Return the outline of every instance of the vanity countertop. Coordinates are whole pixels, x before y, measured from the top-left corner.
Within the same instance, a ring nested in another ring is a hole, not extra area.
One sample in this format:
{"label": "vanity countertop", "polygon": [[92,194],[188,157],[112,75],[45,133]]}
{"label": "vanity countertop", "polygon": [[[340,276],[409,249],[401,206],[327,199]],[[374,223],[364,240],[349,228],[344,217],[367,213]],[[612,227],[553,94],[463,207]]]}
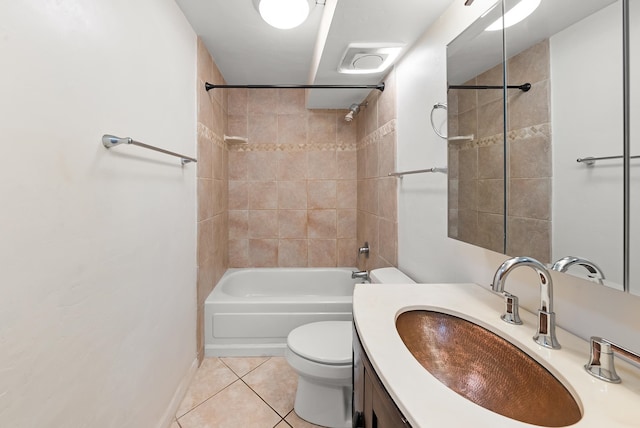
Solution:
{"label": "vanity countertop", "polygon": [[532,427],[532,425],[510,419],[481,407],[459,395],[445,386],[421,366],[405,346],[395,328],[395,322],[398,314],[411,310],[433,310],[450,314],[472,321],[508,340],[539,362],[561,381],[576,399],[583,413],[582,419],[571,427],[640,427],[640,370],[617,358],[615,364],[623,383],[613,384],[592,377],[583,369],[589,354],[588,342],[560,328],[557,329],[557,336],[562,348],[558,350],[547,349],[536,344],[532,339],[536,329],[537,316],[521,308],[520,314],[524,325],[510,325],[500,319],[505,304],[500,296],[476,284],[359,284],[355,287],[353,305],[354,320],[363,347],[378,375],[398,407],[414,428],[471,426],[478,427]]}

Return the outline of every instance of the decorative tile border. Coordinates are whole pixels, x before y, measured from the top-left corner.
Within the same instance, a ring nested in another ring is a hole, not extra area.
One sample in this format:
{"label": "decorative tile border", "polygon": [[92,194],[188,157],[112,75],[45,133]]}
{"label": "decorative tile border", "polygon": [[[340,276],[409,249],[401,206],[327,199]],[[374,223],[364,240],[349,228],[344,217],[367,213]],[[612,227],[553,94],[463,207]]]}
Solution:
{"label": "decorative tile border", "polygon": [[397,123],[397,119],[393,119],[388,122],[379,128],[362,139],[357,145],[358,150],[362,149],[370,145],[380,141],[387,135],[391,133],[396,131]]}
{"label": "decorative tile border", "polygon": [[[540,136],[550,138],[551,134],[551,123],[544,123],[542,124],[534,125],[516,130],[512,130],[507,133],[507,138],[509,142],[514,142]],[[499,133],[485,138],[468,141],[448,141],[455,145],[458,150],[482,147],[488,147],[503,142],[503,134]]]}
{"label": "decorative tile border", "polygon": [[250,144],[231,144],[227,145],[228,151],[239,152],[294,152],[317,151],[356,151],[356,143],[315,143],[311,144],[307,143],[293,144],[280,144],[274,143],[254,144],[248,143]]}
{"label": "decorative tile border", "polygon": [[210,129],[205,125],[198,121],[197,126],[197,136],[205,138],[221,148],[225,148],[225,144],[223,140],[223,137],[217,134]]}

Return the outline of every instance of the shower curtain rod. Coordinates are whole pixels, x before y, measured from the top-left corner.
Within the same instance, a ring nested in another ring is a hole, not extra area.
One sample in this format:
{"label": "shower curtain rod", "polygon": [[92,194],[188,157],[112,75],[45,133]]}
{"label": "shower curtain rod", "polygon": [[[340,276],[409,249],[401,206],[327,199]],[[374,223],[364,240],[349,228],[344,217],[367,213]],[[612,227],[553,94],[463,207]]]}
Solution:
{"label": "shower curtain rod", "polygon": [[206,91],[217,88],[224,88],[228,89],[233,88],[260,89],[376,89],[383,92],[386,84],[384,82],[374,85],[305,85],[289,84],[267,85],[222,85],[212,84],[208,82],[205,82],[205,87]]}
{"label": "shower curtain rod", "polygon": [[[505,86],[500,86],[478,85],[449,85],[448,89],[503,89]],[[511,89],[519,89],[525,92],[529,91],[531,88],[531,83],[526,83],[521,85],[507,85],[506,88]]]}

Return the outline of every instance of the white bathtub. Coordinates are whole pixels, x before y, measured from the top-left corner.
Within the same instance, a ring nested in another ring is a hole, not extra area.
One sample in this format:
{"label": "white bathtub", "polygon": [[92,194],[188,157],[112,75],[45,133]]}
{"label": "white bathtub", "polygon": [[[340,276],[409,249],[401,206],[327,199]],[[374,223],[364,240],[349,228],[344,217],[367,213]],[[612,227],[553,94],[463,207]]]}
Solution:
{"label": "white bathtub", "polygon": [[205,356],[244,356],[283,355],[286,347],[286,339],[290,331],[298,326],[312,322],[328,320],[352,320],[352,299],[354,284],[363,281],[350,279],[353,268],[251,268],[247,269],[229,269],[206,300],[204,312]]}

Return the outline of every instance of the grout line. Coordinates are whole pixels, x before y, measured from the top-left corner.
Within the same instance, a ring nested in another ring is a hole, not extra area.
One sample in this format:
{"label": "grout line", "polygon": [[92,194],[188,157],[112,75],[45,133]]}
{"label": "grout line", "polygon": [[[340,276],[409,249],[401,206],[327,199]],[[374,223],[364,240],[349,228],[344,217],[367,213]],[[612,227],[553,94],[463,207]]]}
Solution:
{"label": "grout line", "polygon": [[[184,417],[184,416],[193,411],[212,398],[216,396],[226,389],[230,386],[241,380],[236,374],[237,379],[227,385],[212,395],[208,397],[201,402],[196,405],[180,416],[180,418]],[[176,419],[177,421],[178,417],[176,414]]]}
{"label": "grout line", "polygon": [[[286,417],[282,415],[275,409],[263,398],[248,384],[241,378],[240,381],[241,381],[255,394],[270,408],[279,416],[282,418]],[[289,413],[291,412],[287,412],[287,414]]]}
{"label": "grout line", "polygon": [[[226,357],[217,357],[220,362],[221,362],[230,370],[240,379],[245,376],[251,373],[271,359],[273,357],[269,357],[264,361],[254,368],[252,369],[248,372],[241,376],[237,373],[228,365],[221,359]],[[234,357],[229,357],[232,358],[236,358]],[[248,357],[246,358],[250,358],[252,357]],[[255,358],[259,358],[261,357],[257,357]]]}

